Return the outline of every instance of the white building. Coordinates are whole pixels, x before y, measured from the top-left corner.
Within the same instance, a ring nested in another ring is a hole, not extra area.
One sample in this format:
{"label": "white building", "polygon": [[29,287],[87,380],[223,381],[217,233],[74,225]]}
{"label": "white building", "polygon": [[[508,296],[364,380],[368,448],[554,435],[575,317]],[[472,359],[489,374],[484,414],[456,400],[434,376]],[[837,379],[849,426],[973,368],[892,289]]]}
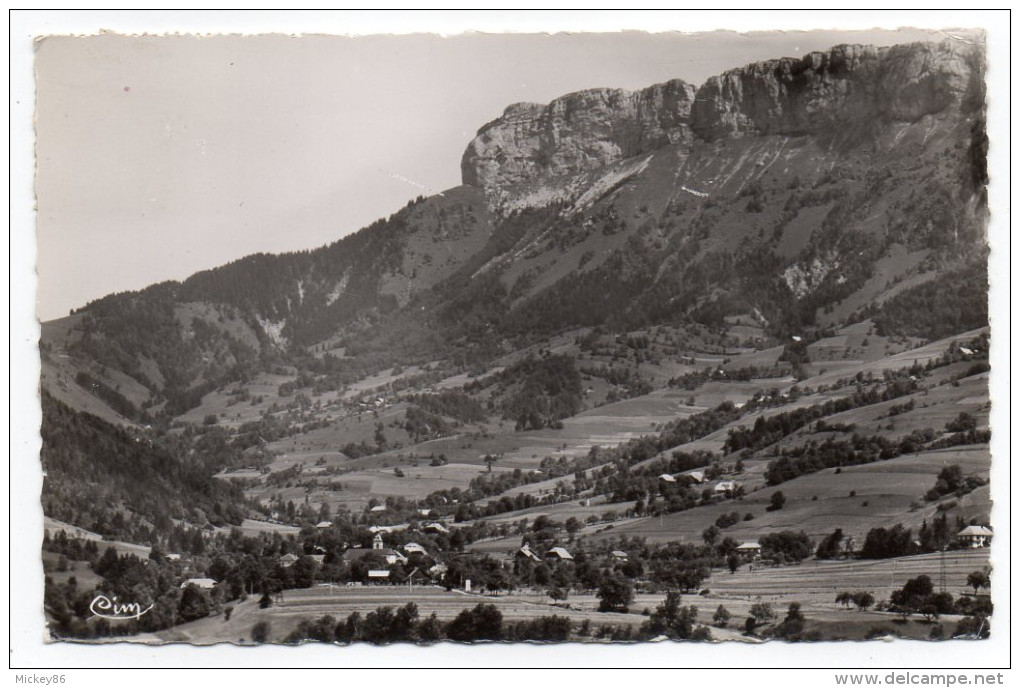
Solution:
{"label": "white building", "polygon": [[991,530],[982,526],[972,525],[965,528],[958,533],[957,538],[962,545],[972,548],[980,548],[987,547],[993,534]]}

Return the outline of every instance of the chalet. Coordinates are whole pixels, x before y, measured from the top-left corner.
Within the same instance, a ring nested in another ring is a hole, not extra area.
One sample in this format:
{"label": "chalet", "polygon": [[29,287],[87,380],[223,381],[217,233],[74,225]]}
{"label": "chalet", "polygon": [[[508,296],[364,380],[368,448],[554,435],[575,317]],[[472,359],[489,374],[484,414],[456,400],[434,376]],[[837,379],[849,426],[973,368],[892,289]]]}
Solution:
{"label": "chalet", "polygon": [[373,525],[368,528],[369,531],[374,534],[385,533],[390,533],[392,529],[386,526],[377,526]]}
{"label": "chalet", "polygon": [[322,521],[316,524],[316,529],[327,529],[332,527],[333,523],[327,520],[326,521]]}
{"label": "chalet", "polygon": [[532,550],[528,544],[524,544],[515,554],[515,557],[521,557],[519,558],[529,559],[533,561],[540,561],[540,557]]}
{"label": "chalet", "polygon": [[737,483],[734,481],[721,481],[715,486],[714,491],[717,494],[731,494],[737,490]]}
{"label": "chalet", "polygon": [[693,471],[685,474],[684,475],[688,478],[699,484],[705,482],[705,475],[703,471]]}
{"label": "chalet", "polygon": [[960,544],[966,547],[973,548],[980,548],[987,547],[993,534],[991,530],[985,527],[977,525],[969,525],[957,534],[957,539]]}
{"label": "chalet", "polygon": [[434,565],[428,569],[428,573],[432,576],[437,577],[441,576],[447,572],[448,568],[446,564],[440,562]]}
{"label": "chalet", "polygon": [[293,553],[288,553],[278,558],[278,564],[284,568],[288,568],[294,565],[299,559],[297,555]]}
{"label": "chalet", "polygon": [[424,555],[428,553],[425,547],[417,543],[412,542],[404,545],[403,548],[405,553],[409,554],[420,554]]}
{"label": "chalet", "polygon": [[626,552],[619,550],[615,550],[610,554],[614,559],[618,561],[625,562],[628,560],[628,555]]}
{"label": "chalet", "polygon": [[214,579],[208,578],[190,578],[181,583],[180,588],[184,589],[190,586],[194,586],[200,589],[210,590],[214,588],[217,583]]}
{"label": "chalet", "polygon": [[424,517],[428,517],[432,515],[432,510],[427,508],[422,508],[424,509],[418,509],[417,511],[418,515]]}
{"label": "chalet", "polygon": [[370,508],[370,513],[379,513],[386,512],[387,508],[385,505],[377,505]]}
{"label": "chalet", "polygon": [[445,534],[449,534],[449,529],[445,527],[442,523],[436,522],[432,522],[425,525],[423,529],[427,532],[436,532]]}
{"label": "chalet", "polygon": [[660,481],[671,483],[675,483],[676,479],[673,475],[669,474],[663,474],[659,476]]}
{"label": "chalet", "polygon": [[572,561],[573,559],[572,555],[563,547],[554,547],[546,552],[546,557],[552,559],[557,559],[561,561]]}
{"label": "chalet", "polygon": [[758,558],[761,554],[762,548],[760,544],[756,542],[745,542],[736,547],[737,554],[743,557],[751,559]]}
{"label": "chalet", "polygon": [[974,354],[975,352],[972,350],[968,348],[964,347],[960,346],[962,347],[959,347],[959,351],[963,354],[969,356]]}
{"label": "chalet", "polygon": [[166,561],[181,561],[181,553],[169,553],[165,555]]}

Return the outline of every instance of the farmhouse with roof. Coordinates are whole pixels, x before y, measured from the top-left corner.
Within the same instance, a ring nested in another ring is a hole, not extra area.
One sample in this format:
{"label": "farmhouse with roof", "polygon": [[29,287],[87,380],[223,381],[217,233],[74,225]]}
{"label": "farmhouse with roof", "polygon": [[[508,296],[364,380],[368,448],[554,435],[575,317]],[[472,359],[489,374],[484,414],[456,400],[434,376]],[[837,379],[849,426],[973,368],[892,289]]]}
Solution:
{"label": "farmhouse with roof", "polygon": [[745,558],[754,559],[760,556],[762,549],[762,547],[758,542],[745,542],[736,547],[737,554]]}
{"label": "farmhouse with roof", "polygon": [[721,481],[715,486],[714,490],[716,494],[731,494],[737,490],[737,483],[734,481]]}
{"label": "farmhouse with roof", "polygon": [[977,525],[969,525],[957,534],[957,538],[960,544],[966,547],[973,548],[980,548],[987,547],[990,543],[993,532],[988,528]]}
{"label": "farmhouse with roof", "polygon": [[409,555],[414,554],[421,554],[423,555],[428,554],[426,548],[418,543],[411,542],[403,545],[404,552]]}
{"label": "farmhouse with roof", "polygon": [[557,559],[561,561],[566,561],[573,560],[573,556],[563,547],[554,547],[546,552],[546,557],[552,559]]}

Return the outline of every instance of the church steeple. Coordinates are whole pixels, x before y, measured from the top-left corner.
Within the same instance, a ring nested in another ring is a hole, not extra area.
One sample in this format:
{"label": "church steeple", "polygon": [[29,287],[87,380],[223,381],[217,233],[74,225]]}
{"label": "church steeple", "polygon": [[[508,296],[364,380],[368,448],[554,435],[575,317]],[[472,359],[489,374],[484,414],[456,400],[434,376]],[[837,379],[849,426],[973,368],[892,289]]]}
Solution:
{"label": "church steeple", "polygon": [[383,539],[381,533],[376,533],[373,539],[372,544],[372,550],[379,550],[383,549]]}

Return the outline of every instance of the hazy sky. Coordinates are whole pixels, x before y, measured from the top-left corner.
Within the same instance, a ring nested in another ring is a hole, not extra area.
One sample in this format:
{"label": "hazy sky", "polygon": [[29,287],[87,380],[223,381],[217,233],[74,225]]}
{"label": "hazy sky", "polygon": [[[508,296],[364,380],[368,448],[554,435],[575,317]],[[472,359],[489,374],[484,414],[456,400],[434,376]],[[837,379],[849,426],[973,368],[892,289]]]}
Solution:
{"label": "hazy sky", "polygon": [[460,184],[460,156],[477,129],[517,101],[545,102],[571,91],[600,86],[634,89],[677,77],[699,85],[709,76],[760,59],[797,55],[847,42],[886,44],[943,37],[928,31],[887,31],[737,34],[597,34],[362,37],[126,37],[113,35],[49,38],[38,43],[36,54],[37,96],[38,314],[47,321],[102,295],[186,276],[254,252],[277,252],[321,246],[391,213],[419,194],[429,194]]}

